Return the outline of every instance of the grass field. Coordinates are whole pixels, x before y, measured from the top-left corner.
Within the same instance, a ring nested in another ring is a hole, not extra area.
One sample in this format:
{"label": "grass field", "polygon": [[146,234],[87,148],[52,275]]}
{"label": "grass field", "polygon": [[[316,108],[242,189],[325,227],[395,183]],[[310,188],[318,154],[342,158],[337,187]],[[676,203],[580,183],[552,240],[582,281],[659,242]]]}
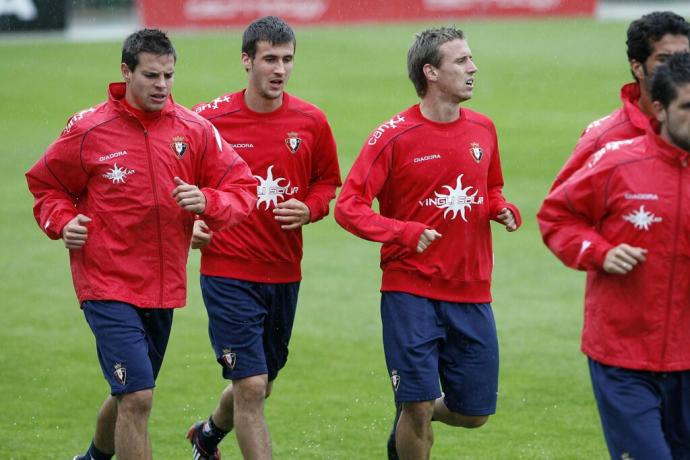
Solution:
{"label": "grass field", "polygon": [[[525,223],[516,235],[495,227],[494,307],[502,352],[498,412],[483,429],[471,431],[434,425],[436,440],[431,456],[439,459],[607,459],[584,357],[579,351],[583,275],[562,267],[540,242],[534,215],[554,176],[586,124],[618,106],[618,87],[629,79],[623,38],[627,24],[574,20],[458,22],[467,33],[479,70],[475,95],[469,106],[494,118],[499,133],[507,197],[521,207]],[[42,235],[34,220],[23,175],[60,131],[69,115],[104,99],[106,83],[119,79],[120,43],[72,44],[55,41],[3,43],[0,37],[1,104],[0,127],[0,176],[2,261],[0,351],[0,459],[66,459],[83,450],[91,439],[96,410],[108,390],[97,363],[93,338],[74,298],[65,248]],[[362,241],[341,230],[331,218],[305,229],[304,278],[289,360],[267,404],[267,417],[277,459],[382,459],[393,414],[390,386],[383,358],[378,307],[380,275],[377,244]],[[414,90],[406,78],[405,54],[414,33],[431,23],[341,28],[298,28],[297,57],[289,91],[319,105],[328,114],[338,143],[343,174],[347,173],[367,134],[388,117],[415,102]],[[191,422],[209,415],[224,384],[207,339],[205,314],[198,287],[198,253],[190,257],[188,307],[178,311],[165,364],[160,376],[150,425],[155,459],[190,459],[185,433]],[[245,77],[239,62],[239,32],[210,34],[171,34],[179,53],[175,99],[187,106],[243,86]],[[232,435],[222,445],[225,458],[241,458]]]}

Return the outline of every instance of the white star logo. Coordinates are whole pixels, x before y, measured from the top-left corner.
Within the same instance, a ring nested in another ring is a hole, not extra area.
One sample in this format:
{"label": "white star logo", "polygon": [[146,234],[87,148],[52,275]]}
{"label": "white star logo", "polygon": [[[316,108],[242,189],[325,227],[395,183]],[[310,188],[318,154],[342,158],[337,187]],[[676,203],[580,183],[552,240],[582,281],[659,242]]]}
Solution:
{"label": "white star logo", "polygon": [[632,211],[631,213],[623,216],[623,220],[627,221],[633,224],[636,229],[648,231],[653,223],[663,222],[663,219],[654,215],[654,214],[650,212],[645,210],[644,205],[641,205],[639,210]]}
{"label": "white star logo", "polygon": [[[290,187],[290,182],[285,178],[278,177],[274,179],[272,174],[273,164],[267,170],[267,176],[265,179],[257,175],[253,176],[258,179],[259,183],[257,187],[257,197],[258,195],[257,207],[259,210],[262,203],[266,204],[266,210],[268,210],[271,205],[276,206],[279,198],[284,200],[284,195],[291,195],[297,192],[298,187]],[[283,186],[280,185],[281,181],[287,181],[287,185]]]}
{"label": "white star logo", "polygon": [[444,218],[452,211],[451,220],[456,218],[458,211],[463,221],[467,222],[465,215],[466,210],[471,209],[472,205],[483,204],[483,197],[477,198],[478,189],[471,195],[467,193],[474,187],[470,186],[463,188],[462,183],[463,173],[456,178],[456,188],[446,185],[442,187],[450,192],[446,195],[434,192],[439,201],[438,208],[445,209]]}
{"label": "white star logo", "polygon": [[111,169],[106,173],[102,176],[110,180],[114,183],[124,183],[126,176],[134,173],[135,171],[131,169],[122,168],[118,167],[116,162]]}

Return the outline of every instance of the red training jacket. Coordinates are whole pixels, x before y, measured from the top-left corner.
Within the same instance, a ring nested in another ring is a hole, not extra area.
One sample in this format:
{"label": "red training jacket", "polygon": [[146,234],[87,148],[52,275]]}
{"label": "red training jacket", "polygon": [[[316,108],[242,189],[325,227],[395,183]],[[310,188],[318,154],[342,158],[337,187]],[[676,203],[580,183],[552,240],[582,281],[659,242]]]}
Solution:
{"label": "red training jacket", "polygon": [[550,190],[552,190],[562,183],[576,171],[581,168],[592,154],[605,146],[609,142],[630,139],[644,134],[650,125],[650,118],[639,109],[638,102],[641,90],[638,83],[628,83],[621,88],[620,97],[623,105],[610,114],[589,124],[582,134],[574,150],[558,174]]}
{"label": "red training jacket", "polygon": [[[607,365],[625,368],[660,372],[690,370],[690,235],[690,171],[687,167],[689,156],[687,152],[669,144],[650,129],[646,136],[610,144],[593,155],[587,165],[547,196],[538,214],[538,219],[544,242],[566,266],[587,271],[584,326],[582,334],[582,351],[593,359]],[[648,249],[647,259],[625,275],[607,274],[602,268],[606,253],[621,243]]]}
{"label": "red training jacket", "polygon": [[[511,208],[520,226],[520,216],[516,207],[506,202],[502,194],[503,182],[495,127],[488,117],[467,109],[461,109],[459,119],[449,123],[436,123],[423,117],[419,105],[415,105],[379,126],[366,141],[345,182],[335,209],[335,218],[345,229],[364,239],[384,243],[381,252],[381,266],[383,270],[382,291],[399,291],[450,302],[491,302],[490,288],[493,259],[490,224],[502,208]],[[420,255],[416,251],[418,241],[425,228],[432,228],[444,235]],[[370,209],[374,198],[378,198],[380,214]]]}
{"label": "red training jacket", "polygon": [[200,187],[207,201],[203,218],[211,228],[219,229],[240,223],[252,211],[256,199],[253,190],[257,184],[244,161],[220,137],[211,124],[191,111],[174,103],[171,97],[161,112],[136,114],[124,101],[125,83],[110,84],[108,101],[78,113],[71,118],[60,136],[26,174],[28,185],[35,198],[34,214],[39,225],[51,239],[60,239],[63,227],[80,212],[93,220],[87,224],[89,238],[83,248],[69,251],[74,285],[79,300],[116,300],[147,308],[168,308],[185,306],[186,298],[186,264],[194,214],[182,209],[172,197],[175,176]]}
{"label": "red training jacket", "polygon": [[251,110],[244,104],[244,90],[231,94],[226,94],[208,103],[200,104],[195,107],[196,112],[210,121],[245,160],[258,180],[256,209],[244,223],[227,231],[214,233],[210,244],[202,249],[201,273],[208,276],[219,276],[258,282],[275,283],[295,282],[301,280],[302,229],[283,230],[272,213],[278,203],[294,198],[305,203],[309,207],[311,223],[320,220],[328,214],[330,201],[334,198],[336,189],[341,183],[335,140],[326,118],[320,109],[287,93],[283,93],[283,102],[280,108],[270,113],[258,113]]}

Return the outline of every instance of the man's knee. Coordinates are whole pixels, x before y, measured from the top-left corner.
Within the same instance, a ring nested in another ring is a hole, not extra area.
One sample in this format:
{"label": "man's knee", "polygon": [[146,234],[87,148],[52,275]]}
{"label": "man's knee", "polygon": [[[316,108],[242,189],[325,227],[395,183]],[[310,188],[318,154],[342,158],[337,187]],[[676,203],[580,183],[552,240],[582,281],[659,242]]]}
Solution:
{"label": "man's knee", "polygon": [[118,414],[127,415],[147,415],[151,410],[153,402],[153,389],[146,389],[130,393],[122,394],[117,396],[117,408]]}
{"label": "man's knee", "polygon": [[434,408],[433,401],[425,401],[421,402],[415,402],[403,403],[402,413],[412,423],[417,426],[425,425],[431,422]]}
{"label": "man's knee", "polygon": [[262,404],[270,390],[267,380],[266,375],[261,375],[257,376],[253,376],[233,381],[233,395],[235,404],[252,405]]}
{"label": "man's knee", "polygon": [[478,428],[484,425],[488,421],[489,417],[488,415],[484,416],[472,416],[464,415],[459,413],[451,412],[451,417],[447,424],[454,426],[466,428]]}

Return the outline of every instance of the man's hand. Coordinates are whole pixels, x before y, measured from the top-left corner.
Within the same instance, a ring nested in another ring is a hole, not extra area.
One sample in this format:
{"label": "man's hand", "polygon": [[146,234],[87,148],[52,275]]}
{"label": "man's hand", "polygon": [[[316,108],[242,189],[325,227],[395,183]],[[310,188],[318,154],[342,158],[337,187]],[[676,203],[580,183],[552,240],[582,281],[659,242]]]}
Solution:
{"label": "man's hand", "polygon": [[443,236],[434,229],[425,229],[421,235],[419,241],[417,245],[417,252],[420,253],[424,252],[431,244],[434,241],[441,238]]}
{"label": "man's hand", "polygon": [[191,249],[199,249],[209,244],[212,238],[213,233],[205,223],[203,220],[196,220],[194,223],[192,236],[191,241]]}
{"label": "man's hand", "polygon": [[498,221],[503,224],[508,232],[512,232],[517,230],[517,225],[515,217],[513,213],[510,209],[506,208],[502,208],[497,216]]}
{"label": "man's hand", "polygon": [[92,221],[90,218],[82,214],[79,214],[68,222],[62,229],[62,237],[65,247],[69,249],[82,249],[88,238],[88,228],[84,225]]}
{"label": "man's hand", "polygon": [[624,275],[632,271],[637,264],[645,261],[646,259],[647,250],[639,247],[634,247],[624,243],[609,250],[606,255],[603,265],[604,271],[611,274]]}
{"label": "man's hand", "polygon": [[197,186],[188,184],[178,177],[174,177],[174,181],[176,186],[172,192],[172,196],[181,207],[186,210],[197,214],[201,214],[204,212],[206,204],[206,199],[204,194]]}
{"label": "man's hand", "polygon": [[293,230],[309,223],[310,217],[310,210],[304,203],[296,199],[293,198],[277,204],[273,211],[276,220],[281,224],[281,228],[285,230]]}

